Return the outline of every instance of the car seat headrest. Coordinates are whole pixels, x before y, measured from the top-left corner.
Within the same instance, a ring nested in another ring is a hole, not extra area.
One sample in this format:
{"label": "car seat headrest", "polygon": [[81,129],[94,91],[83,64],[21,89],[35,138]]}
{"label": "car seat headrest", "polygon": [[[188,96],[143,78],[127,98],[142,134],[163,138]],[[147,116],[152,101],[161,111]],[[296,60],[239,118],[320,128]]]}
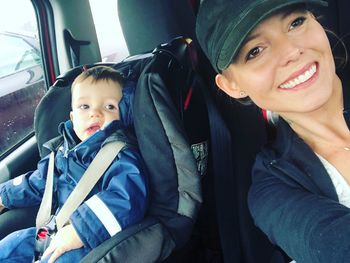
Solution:
{"label": "car seat headrest", "polygon": [[177,60],[179,64],[184,66],[187,65],[191,66],[193,70],[195,70],[197,66],[197,60],[198,60],[196,51],[192,42],[192,39],[180,36],[175,38],[169,43],[165,44],[161,44],[155,48],[153,52],[151,53],[160,53],[162,52],[167,53]]}

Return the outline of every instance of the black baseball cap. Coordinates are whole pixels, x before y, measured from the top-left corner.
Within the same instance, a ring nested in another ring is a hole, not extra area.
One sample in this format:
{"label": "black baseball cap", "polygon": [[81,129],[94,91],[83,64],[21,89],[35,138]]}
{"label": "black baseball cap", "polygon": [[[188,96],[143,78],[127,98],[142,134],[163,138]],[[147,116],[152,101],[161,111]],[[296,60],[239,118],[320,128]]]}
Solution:
{"label": "black baseball cap", "polygon": [[327,6],[327,2],[320,0],[203,0],[197,16],[196,27],[196,32],[199,43],[216,71],[219,72],[227,68],[237,53],[244,40],[255,27],[265,18],[270,14],[281,8],[291,5],[300,3],[311,4],[315,4]]}

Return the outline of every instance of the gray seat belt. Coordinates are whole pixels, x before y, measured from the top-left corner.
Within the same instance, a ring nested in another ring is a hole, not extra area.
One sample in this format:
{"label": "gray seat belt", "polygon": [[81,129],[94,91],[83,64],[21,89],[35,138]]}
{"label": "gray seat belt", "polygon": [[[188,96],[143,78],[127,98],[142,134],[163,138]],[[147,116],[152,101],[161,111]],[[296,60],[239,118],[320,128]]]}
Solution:
{"label": "gray seat belt", "polygon": [[[85,172],[57,215],[56,220],[57,229],[62,228],[68,221],[70,216],[79,206],[90,192],[91,190],[107,169],[120,151],[125,145],[125,143],[120,141],[115,141],[106,144],[101,148]],[[49,221],[51,217],[52,198],[53,190],[54,160],[54,151],[50,155],[47,178],[43,198],[36,219],[36,226],[39,227],[45,226]]]}
{"label": "gray seat belt", "polygon": [[42,201],[39,208],[36,219],[36,227],[40,227],[45,225],[49,220],[51,215],[52,205],[53,182],[54,164],[54,162],[55,154],[53,150],[50,154],[48,167],[47,176],[44,193],[43,196]]}

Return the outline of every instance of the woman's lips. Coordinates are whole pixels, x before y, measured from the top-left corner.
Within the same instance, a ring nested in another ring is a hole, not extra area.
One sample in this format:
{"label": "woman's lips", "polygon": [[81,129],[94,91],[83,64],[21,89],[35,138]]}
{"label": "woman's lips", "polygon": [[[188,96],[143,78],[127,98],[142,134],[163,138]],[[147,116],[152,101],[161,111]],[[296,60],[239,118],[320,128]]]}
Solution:
{"label": "woman's lips", "polygon": [[286,81],[278,87],[282,90],[292,90],[301,88],[309,85],[318,75],[318,65],[315,61],[315,63],[310,64],[303,69],[298,72],[293,74],[293,77],[291,77]]}

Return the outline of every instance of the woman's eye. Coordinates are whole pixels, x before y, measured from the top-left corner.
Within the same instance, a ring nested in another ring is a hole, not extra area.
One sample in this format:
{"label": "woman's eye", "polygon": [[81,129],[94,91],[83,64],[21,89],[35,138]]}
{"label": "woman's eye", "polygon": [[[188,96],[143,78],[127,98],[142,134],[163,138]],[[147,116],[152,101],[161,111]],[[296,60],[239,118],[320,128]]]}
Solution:
{"label": "woman's eye", "polygon": [[291,30],[298,27],[302,25],[306,19],[306,17],[299,17],[294,20],[293,21],[290,26],[289,30]]}
{"label": "woman's eye", "polygon": [[80,104],[78,108],[81,109],[87,109],[90,107],[86,104],[82,104],[81,106]]}
{"label": "woman's eye", "polygon": [[106,105],[106,109],[109,110],[113,110],[117,108],[113,105],[111,104],[107,104],[109,105]]}
{"label": "woman's eye", "polygon": [[262,47],[256,47],[252,49],[248,52],[248,53],[246,57],[246,59],[247,61],[255,58],[260,54],[263,49]]}

